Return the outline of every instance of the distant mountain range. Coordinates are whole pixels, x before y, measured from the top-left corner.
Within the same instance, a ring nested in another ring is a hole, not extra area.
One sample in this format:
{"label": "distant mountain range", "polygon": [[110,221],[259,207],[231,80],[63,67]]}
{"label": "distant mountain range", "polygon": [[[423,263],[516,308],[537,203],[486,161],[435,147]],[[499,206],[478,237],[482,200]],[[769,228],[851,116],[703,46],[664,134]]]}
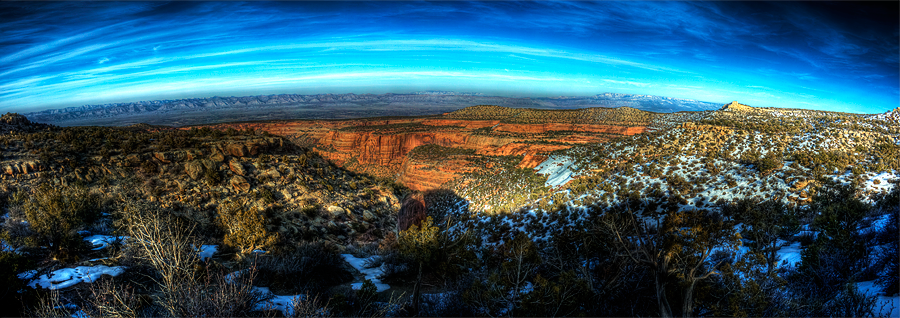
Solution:
{"label": "distant mountain range", "polygon": [[566,96],[541,98],[486,96],[476,93],[461,93],[442,91],[427,91],[407,94],[327,94],[307,95],[289,94],[236,97],[220,97],[146,101],[83,106],[47,110],[23,114],[33,121],[64,126],[91,125],[126,125],[139,122],[179,126],[184,125],[238,121],[286,119],[341,119],[357,117],[428,115],[447,112],[474,105],[492,105],[521,108],[562,109],[593,107],[619,107],[626,106],[653,112],[669,112],[710,110],[720,108],[723,103],[715,103],[648,95],[608,93],[591,96]]}

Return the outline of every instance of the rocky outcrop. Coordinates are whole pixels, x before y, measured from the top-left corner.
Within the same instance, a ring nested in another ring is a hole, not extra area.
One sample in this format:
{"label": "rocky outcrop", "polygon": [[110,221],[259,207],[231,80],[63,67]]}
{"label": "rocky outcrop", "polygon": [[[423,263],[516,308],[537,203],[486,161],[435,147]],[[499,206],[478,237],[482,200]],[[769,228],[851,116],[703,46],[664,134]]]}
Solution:
{"label": "rocky outcrop", "polygon": [[502,124],[498,125],[493,129],[496,131],[501,131],[517,133],[545,133],[555,131],[572,131],[584,133],[600,133],[626,135],[631,135],[646,132],[646,127],[633,127],[609,125],[587,124],[546,123],[548,124]]}
{"label": "rocky outcrop", "polygon": [[17,132],[32,132],[52,127],[49,125],[31,122],[25,116],[15,113],[7,113],[0,116],[0,134],[3,134]]}
{"label": "rocky outcrop", "polygon": [[738,103],[737,101],[733,101],[732,103],[724,105],[720,110],[725,111],[750,111],[754,109],[753,107],[746,105]]}
{"label": "rocky outcrop", "polygon": [[0,116],[0,123],[7,125],[15,125],[19,126],[30,125],[31,123],[25,116],[15,113],[7,113]]}
{"label": "rocky outcrop", "polygon": [[411,189],[421,191],[440,188],[444,184],[458,177],[465,172],[471,172],[479,168],[469,161],[460,159],[442,161],[439,165],[432,162],[425,162],[413,160],[408,161],[402,165],[401,173],[397,180]]}
{"label": "rocky outcrop", "polygon": [[[359,163],[364,164],[389,165],[401,163],[404,157],[413,149],[421,145],[434,144],[449,147],[466,146],[469,135],[463,134],[435,132],[425,132],[390,134],[382,134],[378,132],[348,132],[332,131],[319,140],[319,145],[324,148],[332,147],[337,152],[356,156]],[[333,159],[344,159],[331,153]]]}
{"label": "rocky outcrop", "polygon": [[244,144],[228,144],[225,149],[231,156],[240,157],[244,157],[249,155],[249,152],[247,148]]}
{"label": "rocky outcrop", "polygon": [[516,167],[521,169],[524,168],[535,168],[543,162],[548,158],[547,156],[531,154],[524,155],[522,160]]}
{"label": "rocky outcrop", "polygon": [[38,161],[23,161],[25,162],[11,163],[6,165],[2,168],[3,174],[11,176],[26,174],[42,171],[46,169],[45,165]]}
{"label": "rocky outcrop", "polygon": [[[239,130],[252,129],[290,138],[297,144],[314,147],[319,154],[337,164],[355,171],[382,177],[392,177],[413,189],[424,190],[436,188],[466,173],[488,168],[477,159],[486,156],[523,156],[518,168],[533,168],[546,159],[549,152],[566,149],[578,144],[602,142],[609,139],[609,135],[631,135],[646,132],[646,126],[636,126],[631,122],[624,122],[620,125],[595,123],[609,121],[613,113],[628,119],[631,113],[647,115],[636,109],[606,110],[602,109],[554,111],[529,110],[524,112],[501,107],[476,107],[464,113],[475,117],[482,116],[482,110],[511,113],[494,119],[459,119],[459,113],[451,113],[440,116],[422,117],[357,119],[337,121],[288,121],[221,124],[206,126],[218,130],[234,129]],[[408,153],[423,145],[437,145],[443,147],[469,150],[468,155],[449,158],[430,156],[410,160]],[[226,155],[237,158],[254,155],[262,148],[269,147],[264,143],[248,143],[225,144],[223,151]],[[229,160],[229,169],[236,174],[243,175],[240,166]],[[587,123],[571,122],[583,117],[592,119]],[[520,112],[530,123],[518,123]]]}

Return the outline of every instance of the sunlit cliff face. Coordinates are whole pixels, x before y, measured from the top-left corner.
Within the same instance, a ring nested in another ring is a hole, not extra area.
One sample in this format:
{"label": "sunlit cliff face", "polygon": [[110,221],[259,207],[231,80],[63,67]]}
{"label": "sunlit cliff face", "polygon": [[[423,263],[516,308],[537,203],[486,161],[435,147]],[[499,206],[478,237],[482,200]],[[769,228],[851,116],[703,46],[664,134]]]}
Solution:
{"label": "sunlit cliff face", "polygon": [[0,111],[30,111],[87,104],[196,97],[294,93],[399,93],[424,90],[451,90],[517,96],[591,95],[606,92],[650,94],[724,103],[736,99],[753,106],[795,107],[873,113],[895,108],[899,97],[897,2],[865,5],[836,3],[580,2],[449,2],[445,3],[379,2],[296,2],[274,3],[250,2],[2,3],[0,13]]}

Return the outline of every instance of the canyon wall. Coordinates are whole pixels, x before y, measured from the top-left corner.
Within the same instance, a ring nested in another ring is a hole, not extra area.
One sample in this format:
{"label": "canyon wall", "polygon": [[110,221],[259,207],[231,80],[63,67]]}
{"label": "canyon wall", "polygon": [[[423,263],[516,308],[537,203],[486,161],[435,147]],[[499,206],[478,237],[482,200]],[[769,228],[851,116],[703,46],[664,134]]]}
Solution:
{"label": "canyon wall", "polygon": [[[604,142],[609,139],[609,135],[631,135],[647,132],[646,126],[609,125],[550,122],[526,123],[509,123],[499,119],[455,119],[445,113],[444,116],[376,118],[344,120],[327,120],[279,121],[207,125],[207,127],[223,130],[231,128],[240,130],[250,128],[288,137],[296,143],[314,147],[322,156],[345,168],[382,177],[392,178],[415,190],[425,190],[437,188],[463,174],[487,168],[480,166],[478,158],[482,156],[523,156],[517,168],[534,168],[546,159],[548,153],[569,148],[577,144]],[[415,159],[408,157],[411,150],[424,145],[436,145],[449,148],[473,150],[472,155]]]}

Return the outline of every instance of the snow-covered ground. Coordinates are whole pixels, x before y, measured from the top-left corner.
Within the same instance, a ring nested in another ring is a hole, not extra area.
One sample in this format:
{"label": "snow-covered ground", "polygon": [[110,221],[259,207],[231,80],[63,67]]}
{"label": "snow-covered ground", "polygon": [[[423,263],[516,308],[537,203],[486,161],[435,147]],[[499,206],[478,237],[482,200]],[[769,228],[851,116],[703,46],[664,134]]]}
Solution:
{"label": "snow-covered ground", "polygon": [[546,175],[548,179],[545,184],[547,187],[561,186],[573,179],[575,175],[571,168],[575,162],[572,158],[565,156],[551,156],[535,168],[537,174],[542,175]]}
{"label": "snow-covered ground", "polygon": [[14,248],[5,241],[1,240],[0,241],[0,251],[5,252],[21,253],[21,249],[24,247]]}
{"label": "snow-covered ground", "polygon": [[876,295],[878,296],[878,300],[874,306],[875,312],[877,316],[896,317],[900,317],[900,295],[890,296],[885,296],[881,291],[881,286],[875,285],[874,281],[857,282],[857,287],[859,291],[864,293],[869,296]]}
{"label": "snow-covered ground", "polygon": [[130,237],[126,236],[119,236],[97,235],[92,235],[84,238],[84,240],[93,244],[94,246],[93,250],[101,250],[106,248],[109,244],[113,244],[115,242],[123,242]]}
{"label": "snow-covered ground", "polygon": [[205,260],[212,257],[213,254],[217,252],[218,246],[219,245],[202,245],[199,249],[198,253],[201,260]]}
{"label": "snow-covered ground", "polygon": [[[73,268],[64,268],[54,271],[49,274],[42,275],[37,278],[30,281],[27,285],[33,288],[41,287],[53,290],[67,288],[82,282],[91,283],[95,281],[104,275],[118,276],[124,272],[125,267],[119,266],[110,267],[102,265],[94,266],[80,266]],[[32,270],[18,275],[20,279],[29,279],[35,274]]]}
{"label": "snow-covered ground", "polygon": [[[302,294],[296,295],[276,295],[270,291],[267,287],[258,287],[254,286],[252,289],[266,296],[271,297],[267,300],[256,305],[255,310],[279,310],[287,317],[293,316],[294,304],[298,301],[303,301],[307,296]],[[325,309],[323,309],[323,315]]]}
{"label": "snow-covered ground", "polygon": [[[778,258],[778,265],[786,265],[794,267],[800,263],[801,259],[801,254],[802,248],[800,242],[795,242],[789,245],[781,247],[776,253]],[[780,243],[784,241],[779,240]]]}
{"label": "snow-covered ground", "polygon": [[[382,283],[378,277],[382,275],[383,271],[381,266],[374,268],[366,268],[365,264],[368,258],[359,258],[355,257],[351,254],[341,254],[342,257],[352,266],[365,275],[365,279],[367,279],[374,283],[378,292],[385,291],[391,287],[387,284]],[[356,290],[361,289],[362,283],[351,283],[352,289]]]}
{"label": "snow-covered ground", "polygon": [[863,184],[864,190],[876,192],[888,192],[892,190],[894,186],[890,181],[900,178],[900,172],[893,170],[889,172],[881,172],[876,174],[874,173],[866,175],[866,180]]}

